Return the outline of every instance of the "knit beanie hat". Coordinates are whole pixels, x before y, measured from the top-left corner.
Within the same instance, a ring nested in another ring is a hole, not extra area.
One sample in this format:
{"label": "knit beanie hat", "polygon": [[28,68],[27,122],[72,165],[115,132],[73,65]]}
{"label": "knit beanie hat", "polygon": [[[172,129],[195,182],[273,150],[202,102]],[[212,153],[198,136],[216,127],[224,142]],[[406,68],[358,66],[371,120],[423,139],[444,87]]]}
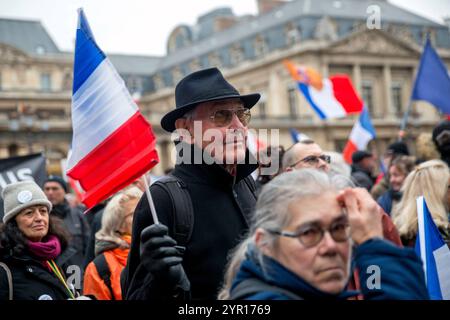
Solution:
{"label": "knit beanie hat", "polygon": [[51,211],[52,205],[40,187],[33,181],[26,180],[28,181],[22,181],[7,185],[4,189],[2,193],[2,197],[4,201],[4,213],[3,222],[6,223],[13,218],[23,210],[31,206],[39,205],[43,205],[47,207],[49,212]]}
{"label": "knit beanie hat", "polygon": [[55,182],[61,185],[61,186],[67,194],[68,190],[67,184],[62,177],[58,176],[51,175],[45,180],[43,185],[46,186],[44,185],[48,182]]}

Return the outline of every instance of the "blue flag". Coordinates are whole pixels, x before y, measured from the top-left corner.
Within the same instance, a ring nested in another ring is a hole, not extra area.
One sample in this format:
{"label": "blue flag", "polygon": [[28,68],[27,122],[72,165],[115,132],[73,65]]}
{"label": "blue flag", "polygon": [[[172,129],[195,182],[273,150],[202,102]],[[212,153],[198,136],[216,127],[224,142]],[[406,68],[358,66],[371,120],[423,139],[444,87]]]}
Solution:
{"label": "blue flag", "polygon": [[427,39],[420,62],[411,100],[424,100],[432,104],[444,114],[450,115],[450,77],[447,68],[432,46],[429,39]]}
{"label": "blue flag", "polygon": [[417,198],[418,228],[415,249],[417,255],[422,259],[427,287],[431,300],[450,300],[450,250],[444,241],[439,231],[432,218],[423,196]]}
{"label": "blue flag", "polygon": [[293,143],[295,143],[306,140],[310,140],[310,137],[305,134],[301,133],[295,129],[294,128],[290,128],[289,130],[293,141]]}

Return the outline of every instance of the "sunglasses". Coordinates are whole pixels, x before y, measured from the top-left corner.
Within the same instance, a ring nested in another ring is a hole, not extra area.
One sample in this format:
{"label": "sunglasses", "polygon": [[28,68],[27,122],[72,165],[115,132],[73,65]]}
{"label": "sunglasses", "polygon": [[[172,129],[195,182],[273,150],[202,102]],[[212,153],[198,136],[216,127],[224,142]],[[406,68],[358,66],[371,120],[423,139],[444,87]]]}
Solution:
{"label": "sunglasses", "polygon": [[223,127],[228,125],[232,122],[233,118],[234,113],[242,124],[243,126],[247,126],[249,124],[251,117],[251,113],[249,109],[244,108],[242,109],[233,110],[227,109],[219,110],[215,111],[213,115],[210,116],[210,118],[214,124],[218,127]]}
{"label": "sunglasses", "polygon": [[299,164],[301,162],[307,163],[307,164],[312,165],[316,165],[320,162],[318,161],[321,160],[329,164],[331,163],[331,157],[328,155],[324,155],[316,156],[312,155],[304,158],[291,165],[290,167],[293,168]]}

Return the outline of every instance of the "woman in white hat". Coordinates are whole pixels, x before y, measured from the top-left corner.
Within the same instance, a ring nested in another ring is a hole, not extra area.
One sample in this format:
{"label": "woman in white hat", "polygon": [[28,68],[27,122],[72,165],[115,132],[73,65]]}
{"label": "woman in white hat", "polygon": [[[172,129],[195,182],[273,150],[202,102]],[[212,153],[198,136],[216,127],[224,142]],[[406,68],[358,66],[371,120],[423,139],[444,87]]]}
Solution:
{"label": "woman in white hat", "polygon": [[3,224],[0,228],[0,300],[58,300],[75,298],[75,290],[68,285],[64,274],[64,269],[58,265],[58,258],[67,246],[68,235],[59,219],[49,216],[52,205],[38,185],[32,181],[23,181],[5,186],[2,195],[4,202],[4,211]]}

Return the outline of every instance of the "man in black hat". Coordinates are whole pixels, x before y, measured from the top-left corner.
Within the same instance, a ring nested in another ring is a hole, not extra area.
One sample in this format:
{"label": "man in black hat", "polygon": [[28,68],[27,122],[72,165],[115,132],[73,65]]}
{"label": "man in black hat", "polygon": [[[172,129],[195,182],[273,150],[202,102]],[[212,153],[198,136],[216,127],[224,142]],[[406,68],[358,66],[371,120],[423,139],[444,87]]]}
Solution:
{"label": "man in black hat", "polygon": [[365,151],[357,151],[352,154],[352,171],[351,175],[353,180],[357,186],[365,188],[370,192],[375,182],[375,178],[373,175],[373,173],[376,168],[376,160],[371,152]]}
{"label": "man in black hat", "polygon": [[[136,209],[133,224],[133,237],[127,265],[122,274],[122,283],[123,295],[126,299],[171,299],[175,298],[215,299],[222,281],[229,251],[235,246],[248,229],[251,211],[256,201],[254,190],[255,185],[250,175],[257,167],[256,161],[250,155],[246,146],[247,127],[250,120],[250,110],[260,98],[259,94],[240,95],[236,89],[226,81],[220,71],[216,67],[191,73],[179,82],[175,89],[176,109],[166,114],[161,121],[162,128],[169,132],[176,131],[179,137],[176,143],[177,155],[177,163],[171,174],[176,178],[180,191],[187,190],[188,198],[180,207],[187,207],[192,203],[192,216],[181,224],[179,217],[180,199],[167,191],[161,183],[155,182],[150,189],[160,224],[154,224],[146,195],[141,200]],[[186,238],[180,237],[180,223],[181,230],[190,235]],[[185,216],[189,216],[187,210]]]}

